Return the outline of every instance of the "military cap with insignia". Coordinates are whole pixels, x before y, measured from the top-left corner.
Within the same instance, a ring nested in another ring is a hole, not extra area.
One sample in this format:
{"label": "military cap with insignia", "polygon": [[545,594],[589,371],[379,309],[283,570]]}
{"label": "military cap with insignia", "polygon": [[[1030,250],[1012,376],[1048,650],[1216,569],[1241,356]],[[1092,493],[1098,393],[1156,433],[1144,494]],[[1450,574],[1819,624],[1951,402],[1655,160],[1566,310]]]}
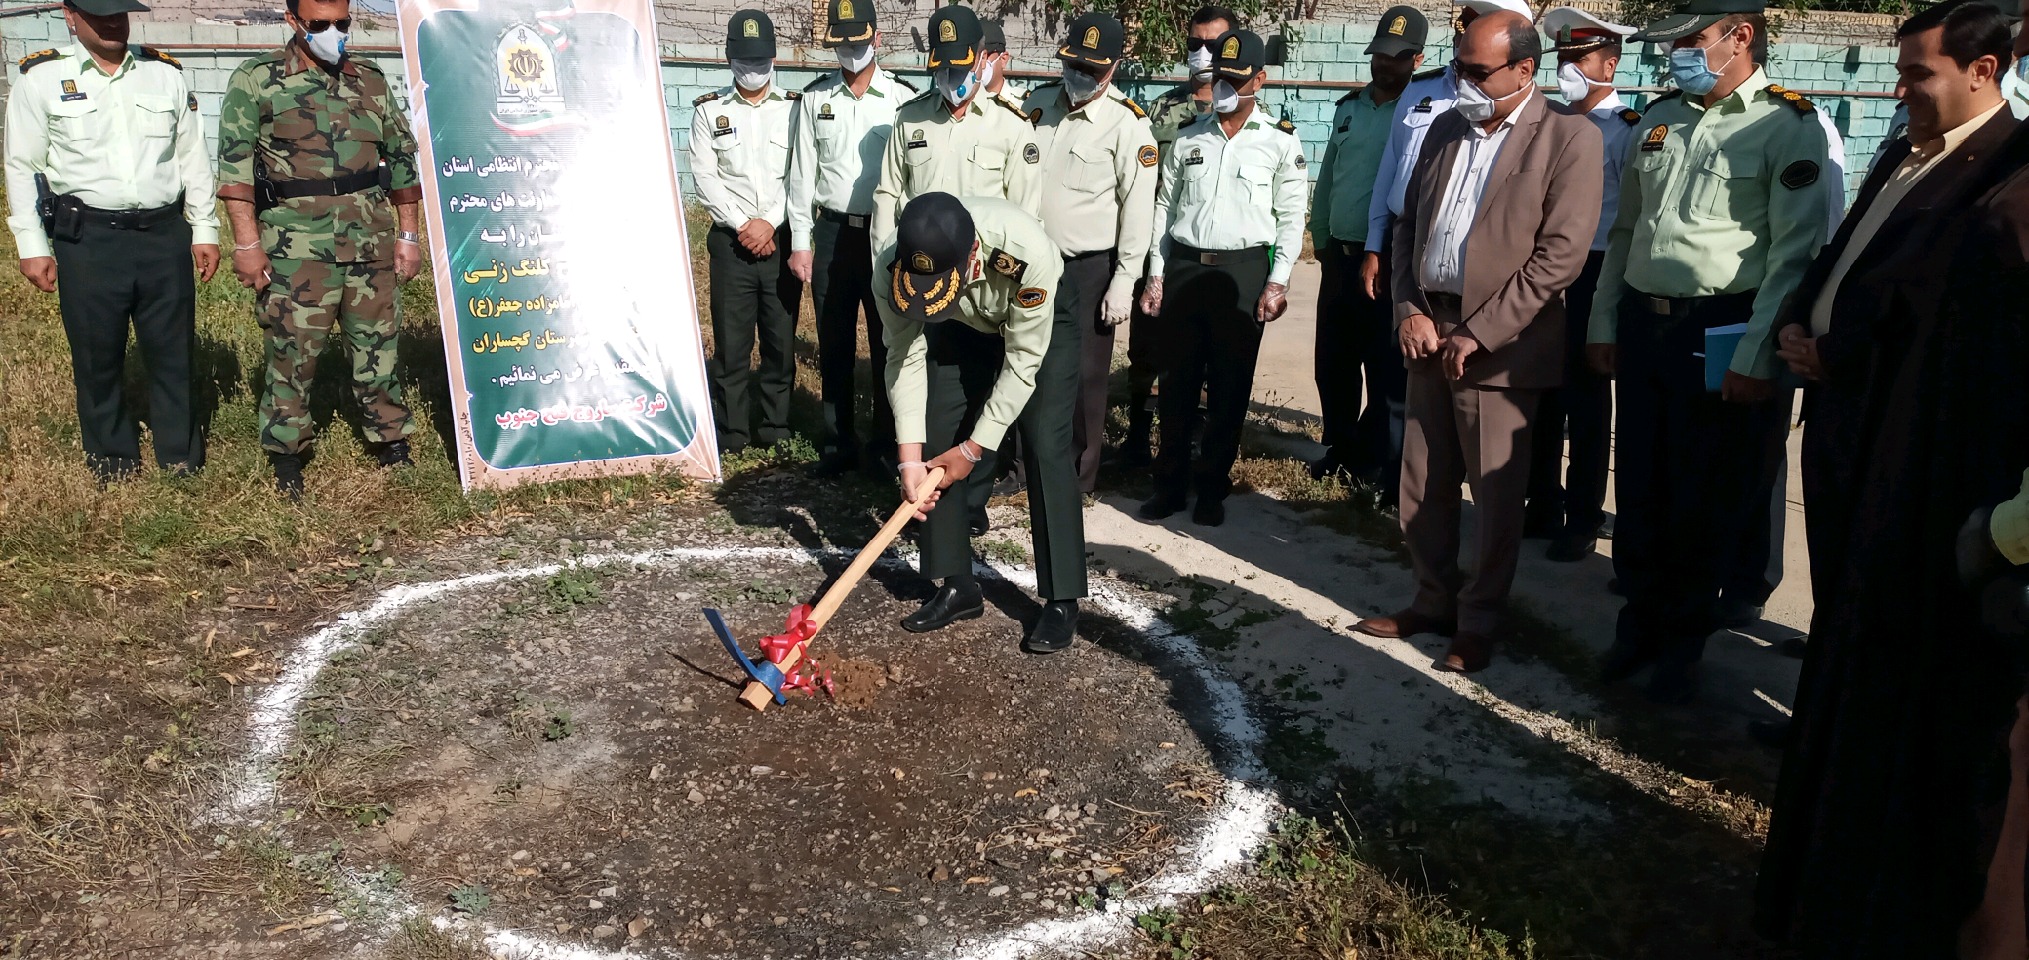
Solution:
{"label": "military cap with insignia", "polygon": [[70,8],[91,16],[111,16],[120,14],[150,11],[150,7],[135,0],[65,0],[63,5]]}
{"label": "military cap with insignia", "polygon": [[974,64],[981,46],[982,30],[979,19],[971,8],[959,5],[948,5],[938,9],[929,19],[929,53],[927,65],[932,68],[947,66],[968,66]]}
{"label": "military cap with insignia", "polygon": [[776,43],[775,30],[771,20],[765,12],[755,9],[744,9],[735,13],[729,21],[726,50],[727,59],[773,59],[776,55]]}
{"label": "military cap with insignia", "polygon": [[1414,6],[1400,5],[1385,10],[1378,21],[1374,37],[1364,51],[1369,55],[1378,54],[1391,57],[1422,52],[1427,39],[1428,21],[1424,14]]}
{"label": "military cap with insignia", "polygon": [[1637,28],[1607,21],[1577,7],[1563,6],[1547,11],[1540,21],[1541,30],[1550,37],[1556,53],[1578,53],[1625,40],[1636,32]]}
{"label": "military cap with insignia", "polygon": [[1248,81],[1263,71],[1266,65],[1266,44],[1260,36],[1248,30],[1232,30],[1221,35],[1213,44],[1213,70],[1215,75],[1237,85]]}
{"label": "military cap with insignia", "polygon": [[973,219],[960,200],[949,193],[931,192],[912,199],[897,217],[895,259],[887,266],[891,275],[891,298],[896,310],[909,320],[931,323],[948,319],[958,313],[965,274],[976,240]]}
{"label": "military cap with insignia", "polygon": [[875,7],[873,0],[830,0],[828,5],[827,26],[821,43],[826,47],[871,42],[876,28]]}
{"label": "military cap with insignia", "polygon": [[1675,12],[1650,23],[1628,39],[1636,42],[1669,43],[1697,33],[1729,16],[1740,14],[1758,14],[1766,11],[1766,0],[1685,0]]}
{"label": "military cap with insignia", "polygon": [[1056,55],[1061,61],[1081,63],[1098,68],[1102,73],[1116,64],[1125,51],[1125,30],[1120,21],[1109,15],[1097,12],[1089,12],[1073,20],[1069,26],[1066,39]]}

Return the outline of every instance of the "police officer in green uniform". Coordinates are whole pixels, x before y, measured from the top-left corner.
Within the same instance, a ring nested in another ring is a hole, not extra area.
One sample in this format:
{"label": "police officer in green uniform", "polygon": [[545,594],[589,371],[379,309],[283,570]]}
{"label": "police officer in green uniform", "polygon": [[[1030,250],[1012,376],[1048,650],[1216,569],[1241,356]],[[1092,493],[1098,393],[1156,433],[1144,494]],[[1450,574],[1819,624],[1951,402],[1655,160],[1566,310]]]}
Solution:
{"label": "police officer in green uniform", "polygon": [[1670,71],[1678,89],[1652,103],[1637,125],[1590,319],[1588,353],[1596,367],[1617,377],[1615,570],[1627,599],[1601,670],[1608,680],[1624,679],[1654,661],[1648,694],[1660,702],[1683,702],[1696,694],[1694,666],[1717,623],[1715,609],[1726,553],[1750,523],[1766,517],[1765,489],[1785,432],[1788,409],[1777,401],[1774,317],[1824,240],[1828,226],[1822,185],[1829,147],[1810,101],[1769,82],[1761,69],[1768,43],[1762,0],[1689,0],[1679,12],[1651,24],[1631,39],[1670,45]]}
{"label": "police officer in green uniform", "polygon": [[[1191,78],[1156,98],[1147,109],[1160,160],[1184,127],[1212,110],[1212,44],[1222,35],[1241,26],[1236,12],[1223,6],[1205,6],[1196,11],[1187,27],[1186,66]],[[1161,335],[1140,306],[1141,288],[1136,289],[1128,347],[1128,431],[1120,453],[1121,464],[1132,467],[1147,466],[1151,460],[1150,445],[1155,408],[1153,401],[1161,363],[1156,347]]]}
{"label": "police officer in green uniform", "polygon": [[416,140],[379,67],[346,55],[351,17],[347,0],[290,0],[286,20],[294,35],[284,46],[241,63],[228,83],[220,117],[218,194],[226,203],[234,236],[233,268],[241,282],[256,291],[256,314],[266,334],[268,361],[261,407],[261,438],[283,495],[300,498],[315,431],[307,398],[319,359],[331,339],[341,337],[351,352],[353,390],[364,415],[363,431],[382,467],[412,465],[407,438],[415,428],[396,377],[397,322],[394,303],[398,283],[416,275],[423,263],[419,231],[420,183],[414,157]]}
{"label": "police officer in green uniform", "polygon": [[220,262],[212,176],[194,96],[180,64],[167,54],[127,43],[130,13],[149,9],[134,0],[70,0],[63,13],[76,42],[24,56],[7,105],[5,128],[9,226],[15,238],[23,275],[42,292],[58,291],[61,319],[71,350],[81,440],[88,465],[103,482],[139,470],[139,439],[135,421],[124,411],[124,362],[130,322],[149,371],[148,417],[157,464],[167,471],[192,472],[204,465],[204,438],[192,410],[195,269],[208,282]]}
{"label": "police officer in green uniform", "polygon": [[[1021,435],[1039,592],[1046,604],[1022,643],[1032,653],[1065,650],[1076,635],[1077,600],[1087,595],[1082,505],[1072,460],[1072,412],[1078,390],[1080,326],[1053,304],[1064,267],[1059,252],[1037,217],[1007,200],[932,192],[913,199],[903,210],[894,245],[878,253],[877,274],[888,282],[880,301],[889,352],[886,378],[894,407],[905,496],[913,496],[930,468],[946,470],[939,491],[920,504],[922,574],[943,581],[931,599],[902,623],[906,630],[925,633],[983,613],[982,593],[974,578],[966,512],[966,487],[992,481],[982,464],[1014,433]],[[942,510],[934,507],[947,492],[956,501]]]}
{"label": "police officer in green uniform", "polygon": [[[875,295],[870,228],[874,190],[897,110],[917,89],[876,64],[879,36],[872,0],[831,0],[823,43],[834,51],[841,67],[806,86],[792,113],[790,169],[787,190],[791,242],[790,269],[810,287],[817,328],[821,396],[827,436],[815,473],[833,477],[856,465],[888,464],[891,475],[894,446],[892,412],[880,383],[886,359]],[[873,377],[871,434],[862,451],[854,413],[858,407],[855,370],[862,314],[865,318]]]}
{"label": "police officer in green uniform", "polygon": [[[1253,102],[1265,81],[1265,43],[1253,32],[1237,29],[1215,42],[1214,112],[1186,127],[1162,163],[1154,217],[1155,237],[1141,306],[1159,325],[1163,367],[1161,452],[1155,463],[1155,493],[1138,510],[1143,519],[1160,520],[1180,510],[1195,487],[1194,523],[1210,526],[1222,524],[1264,326],[1287,309],[1286,286],[1299,252],[1308,190],[1302,146],[1292,123],[1269,119]],[[1192,436],[1199,422],[1198,395],[1205,391],[1207,414],[1200,453],[1194,468]]]}
{"label": "police officer in green uniform", "polygon": [[[707,238],[714,351],[707,363],[720,452],[737,453],[754,441],[768,447],[790,437],[789,408],[794,382],[794,328],[802,291],[801,281],[786,263],[791,240],[786,192],[789,173],[792,114],[800,93],[781,91],[775,82],[776,39],[771,19],[761,10],[738,10],[729,21],[726,52],[735,84],[695,99],[688,146],[691,172],[701,201],[713,221]],[[758,372],[750,365],[758,337],[760,360]]]}

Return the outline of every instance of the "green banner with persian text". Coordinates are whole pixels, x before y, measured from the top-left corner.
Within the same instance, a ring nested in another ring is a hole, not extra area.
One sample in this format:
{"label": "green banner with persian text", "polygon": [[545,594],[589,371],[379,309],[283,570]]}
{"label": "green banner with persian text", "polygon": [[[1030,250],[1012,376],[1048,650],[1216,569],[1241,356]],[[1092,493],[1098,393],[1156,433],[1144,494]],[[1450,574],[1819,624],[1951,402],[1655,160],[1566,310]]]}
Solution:
{"label": "green banner with persian text", "polygon": [[399,15],[421,163],[464,484],[470,488],[667,469],[704,479],[719,475],[689,247],[669,136],[650,0],[401,0]]}

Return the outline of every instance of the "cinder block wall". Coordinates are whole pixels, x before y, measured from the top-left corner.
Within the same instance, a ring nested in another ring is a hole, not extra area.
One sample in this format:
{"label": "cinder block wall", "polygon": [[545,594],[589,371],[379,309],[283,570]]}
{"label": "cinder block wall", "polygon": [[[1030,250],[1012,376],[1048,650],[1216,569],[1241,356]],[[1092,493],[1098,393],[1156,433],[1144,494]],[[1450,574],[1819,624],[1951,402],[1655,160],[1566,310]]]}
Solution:
{"label": "cinder block wall", "polygon": [[[1885,134],[1893,111],[1894,48],[1885,46],[1835,46],[1812,43],[1780,43],[1773,47],[1767,71],[1773,81],[1804,92],[1832,118],[1845,139],[1848,191],[1856,190],[1868,162]],[[1371,23],[1337,24],[1307,21],[1284,25],[1289,61],[1272,72],[1274,82],[1259,102],[1269,113],[1295,121],[1314,169],[1335,104],[1353,84],[1369,80],[1365,47],[1373,32]],[[238,63],[285,38],[286,28],[276,24],[235,25],[146,21],[136,23],[134,42],[163,45],[184,63],[196,90],[209,137],[215,138],[216,119],[228,78]],[[683,168],[692,100],[731,83],[717,44],[664,42],[662,76],[679,170]],[[61,16],[52,10],[0,17],[0,56],[10,62],[35,51],[70,43]],[[1619,80],[1628,99],[1638,109],[1657,91],[1667,57],[1637,46],[1623,60]],[[784,49],[779,82],[798,90],[832,68],[824,50],[797,46]],[[352,38],[355,49],[381,64],[401,92],[405,87],[399,56],[391,51],[399,39],[392,30],[362,30]],[[884,62],[922,88],[929,88],[918,57],[905,49],[887,54]],[[1028,60],[1017,64],[1017,80],[1032,86],[1057,73],[1053,60]],[[1132,97],[1151,100],[1176,82],[1172,78],[1129,81],[1121,85]],[[1434,67],[1450,60],[1449,36],[1426,51],[1426,64]],[[1546,68],[1538,79],[1554,86],[1554,72]],[[0,13],[24,5],[0,3]]]}

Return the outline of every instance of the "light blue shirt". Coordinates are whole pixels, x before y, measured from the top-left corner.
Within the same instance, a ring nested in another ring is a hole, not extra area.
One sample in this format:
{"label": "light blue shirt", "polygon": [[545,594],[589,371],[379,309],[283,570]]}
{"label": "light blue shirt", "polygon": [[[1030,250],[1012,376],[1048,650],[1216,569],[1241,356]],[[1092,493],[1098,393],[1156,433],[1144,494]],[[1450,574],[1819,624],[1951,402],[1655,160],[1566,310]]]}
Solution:
{"label": "light blue shirt", "polygon": [[1604,184],[1602,209],[1591,250],[1604,251],[1607,247],[1607,237],[1618,211],[1621,175],[1633,146],[1635,129],[1641,114],[1630,109],[1615,91],[1586,113],[1602,136]]}
{"label": "light blue shirt", "polygon": [[1405,195],[1418,154],[1431,123],[1451,108],[1457,97],[1453,70],[1448,65],[1439,76],[1411,81],[1397,102],[1387,142],[1377,174],[1369,208],[1367,237],[1379,241],[1387,237],[1393,221],[1404,210]]}

